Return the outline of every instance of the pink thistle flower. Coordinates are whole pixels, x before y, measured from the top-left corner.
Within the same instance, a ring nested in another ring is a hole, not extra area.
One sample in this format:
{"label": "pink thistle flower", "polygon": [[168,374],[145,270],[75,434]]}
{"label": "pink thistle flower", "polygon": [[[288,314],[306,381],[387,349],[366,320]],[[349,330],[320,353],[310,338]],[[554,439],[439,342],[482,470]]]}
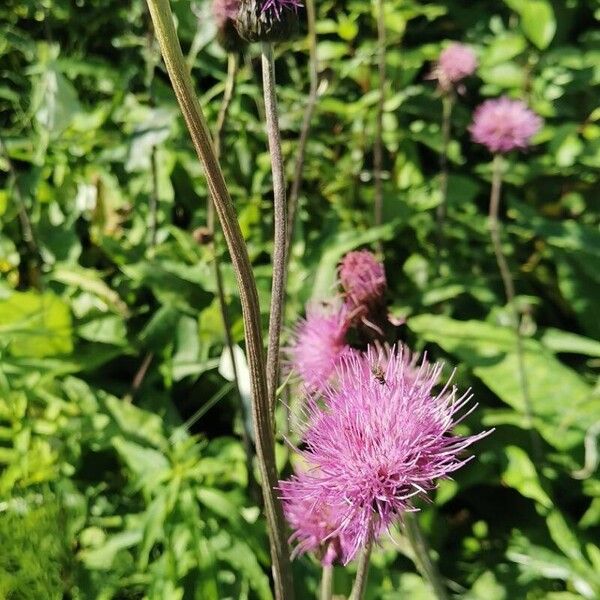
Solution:
{"label": "pink thistle flower", "polygon": [[367,250],[349,252],[344,256],[338,267],[339,280],[344,290],[346,304],[350,310],[360,309],[364,307],[367,311],[382,304],[387,286],[386,278],[383,264],[376,259],[373,253]]}
{"label": "pink thistle flower", "polygon": [[466,45],[458,43],[452,43],[441,52],[437,62],[434,67],[431,77],[438,80],[440,87],[444,90],[449,90],[455,85],[465,78],[473,74],[478,66],[477,58],[473,49]]}
{"label": "pink thistle flower", "polygon": [[292,559],[302,554],[313,552],[321,562],[322,566],[330,566],[336,562],[341,562],[347,553],[346,542],[343,536],[337,535],[336,531],[340,525],[338,516],[340,511],[330,506],[316,502],[300,493],[303,485],[297,485],[295,481],[301,481],[306,477],[306,473],[297,473],[294,480],[282,481],[279,488],[283,502],[284,514],[293,532],[289,542],[297,544],[292,554]]}
{"label": "pink thistle flower", "polygon": [[307,317],[301,320],[295,329],[293,343],[287,350],[290,361],[290,365],[300,376],[305,386],[310,390],[318,390],[323,388],[340,363],[343,357],[355,352],[346,343],[345,339],[349,326],[346,309],[342,307],[335,309],[310,306],[307,310]]}
{"label": "pink thistle flower", "polygon": [[476,109],[473,121],[469,129],[473,140],[485,146],[493,153],[505,153],[515,149],[526,149],[529,144],[531,137],[539,131],[543,123],[542,119],[527,107],[522,100],[513,100],[507,97],[502,97],[497,99],[487,100]]}
{"label": "pink thistle flower", "polygon": [[315,469],[282,485],[289,498],[291,486],[294,494],[319,507],[335,507],[335,516],[338,526],[330,535],[344,540],[343,563],[349,562],[370,539],[374,540],[391,525],[401,519],[404,512],[415,510],[410,499],[434,488],[438,479],[445,478],[469,461],[459,456],[466,448],[490,432],[464,437],[451,435],[451,429],[467,415],[456,417],[472,398],[468,392],[458,398],[456,389],[448,384],[437,394],[433,390],[441,376],[441,366],[423,362],[415,376],[408,371],[402,349],[391,349],[383,375],[375,376],[375,367],[384,363],[383,357],[371,347],[366,355],[343,358],[341,368],[347,373],[356,373],[355,377],[342,376],[336,388],[329,386],[323,391],[324,407],[315,401],[309,401],[306,407],[308,426],[303,438],[304,449],[300,453]]}
{"label": "pink thistle flower", "polygon": [[213,0],[212,9],[213,17],[218,28],[222,28],[226,26],[228,22],[234,20],[237,16],[240,5],[240,0]]}

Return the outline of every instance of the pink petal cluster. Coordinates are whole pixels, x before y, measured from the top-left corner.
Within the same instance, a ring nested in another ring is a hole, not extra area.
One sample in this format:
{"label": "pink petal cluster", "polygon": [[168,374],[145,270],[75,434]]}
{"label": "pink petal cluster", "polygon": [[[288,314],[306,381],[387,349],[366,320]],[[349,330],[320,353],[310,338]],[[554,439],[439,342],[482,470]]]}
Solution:
{"label": "pink petal cluster", "polygon": [[[316,401],[309,401],[307,408],[307,428],[302,440],[304,449],[299,452],[311,468],[301,475],[280,484],[285,502],[297,497],[318,511],[329,511],[327,522],[328,539],[336,537],[344,541],[341,554],[341,562],[348,563],[370,539],[375,539],[407,511],[414,510],[410,499],[434,488],[438,479],[446,477],[469,461],[460,457],[461,452],[488,433],[465,437],[452,435],[451,430],[463,417],[457,415],[467,404],[471,397],[468,393],[459,397],[455,388],[447,385],[437,394],[433,389],[440,379],[441,367],[424,362],[416,372],[408,368],[402,348],[393,348],[386,358],[371,347],[367,353],[343,358],[341,368],[345,373],[354,373],[355,377],[341,376],[336,387],[328,387],[323,391],[324,407]],[[309,533],[301,519],[295,522],[295,539],[307,540]],[[315,545],[306,543],[299,553]]]}
{"label": "pink petal cluster", "polygon": [[441,52],[433,71],[433,77],[439,81],[440,86],[444,89],[448,89],[459,82],[463,79],[473,74],[477,67],[477,58],[473,49],[466,45],[458,43],[453,43],[447,47]]}
{"label": "pink petal cluster", "polygon": [[347,544],[344,537],[336,534],[336,530],[339,526],[339,511],[330,506],[318,503],[302,494],[302,486],[295,483],[301,481],[306,477],[306,473],[297,473],[296,479],[280,482],[280,490],[283,501],[284,514],[294,532],[290,539],[290,543],[296,543],[292,558],[304,553],[313,552],[324,566],[329,566],[336,562],[342,561],[347,552]]}
{"label": "pink petal cluster", "polygon": [[541,118],[528,108],[522,100],[514,100],[507,97],[501,97],[497,99],[487,100],[476,109],[473,121],[469,129],[473,140],[485,146],[493,153],[504,153],[517,149],[524,149],[528,147],[531,137],[539,131],[543,123]]}
{"label": "pink petal cluster", "polygon": [[213,0],[212,9],[213,17],[218,28],[221,28],[225,26],[229,20],[234,20],[237,16],[239,10],[240,0]]}
{"label": "pink petal cluster", "polygon": [[347,253],[340,263],[338,269],[339,279],[345,294],[345,302],[349,309],[353,310],[364,306],[367,310],[380,305],[383,301],[387,286],[386,278],[383,265],[369,250],[362,250]]}
{"label": "pink petal cluster", "polygon": [[292,369],[297,372],[308,390],[318,390],[323,388],[342,361],[343,357],[350,355],[353,351],[345,340],[349,325],[345,308],[309,306],[306,318],[301,320],[294,331],[293,342],[287,350]]}

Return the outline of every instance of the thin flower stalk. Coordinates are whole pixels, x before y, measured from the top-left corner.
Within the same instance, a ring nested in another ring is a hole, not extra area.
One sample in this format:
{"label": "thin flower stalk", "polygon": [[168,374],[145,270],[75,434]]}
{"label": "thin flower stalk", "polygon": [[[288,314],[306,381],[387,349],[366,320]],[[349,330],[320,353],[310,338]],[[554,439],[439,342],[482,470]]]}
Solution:
{"label": "thin flower stalk", "polygon": [[376,6],[378,39],[377,44],[379,97],[376,116],[376,127],[373,162],[375,190],[374,215],[375,226],[380,226],[383,221],[383,124],[385,100],[386,78],[386,30],[385,23],[384,4],[383,0],[377,0]]}
{"label": "thin flower stalk", "polygon": [[272,171],[273,189],[274,240],[272,261],[273,265],[273,275],[269,324],[267,363],[267,380],[271,415],[274,411],[279,378],[280,344],[287,273],[286,247],[287,243],[287,213],[284,165],[281,146],[274,66],[273,47],[270,42],[263,42],[261,55],[266,127]]}
{"label": "thin flower stalk", "polygon": [[362,600],[366,590],[373,542],[370,536],[363,549],[359,560],[357,572],[349,600]]}
{"label": "thin flower stalk", "polygon": [[295,220],[298,206],[299,195],[302,187],[303,175],[307,144],[310,134],[312,120],[318,103],[318,68],[316,22],[316,14],[314,0],[306,0],[305,4],[307,17],[309,56],[308,66],[310,85],[309,93],[304,113],[299,140],[292,184],[290,190],[288,205],[287,230],[287,241],[286,246],[288,263],[290,258],[290,250],[293,237]]}
{"label": "thin flower stalk", "polygon": [[241,300],[252,391],[252,409],[256,440],[257,456],[263,490],[264,508],[268,524],[275,592],[277,600],[292,600],[294,596],[293,585],[281,504],[276,494],[277,476],[275,461],[274,437],[269,403],[260,319],[260,309],[256,284],[247,250],[234,207],[215,153],[208,127],[193,87],[191,77],[181,50],[168,0],[147,0],[157,37],[168,73],[196,151],[205,171],[207,182],[232,260]]}
{"label": "thin flower stalk", "polygon": [[413,512],[407,512],[404,517],[404,521],[405,531],[414,553],[417,566],[422,575],[430,585],[437,600],[448,600],[448,594],[444,583],[436,563],[432,557],[430,548],[426,537],[419,523],[417,514]]}
{"label": "thin flower stalk", "polygon": [[510,311],[516,338],[516,352],[520,384],[525,412],[531,437],[532,448],[537,462],[542,460],[542,452],[539,440],[533,429],[533,408],[529,390],[529,386],[525,363],[525,352],[520,323],[520,314],[515,301],[516,295],[514,281],[506,258],[502,250],[501,231],[499,217],[499,207],[501,198],[503,167],[504,163],[502,155],[498,153],[494,157],[492,164],[492,179],[488,219],[490,235],[496,260],[500,273],[508,306]]}
{"label": "thin flower stalk", "polygon": [[324,565],[322,568],[322,574],[320,590],[320,600],[331,600],[333,591],[333,565]]}
{"label": "thin flower stalk", "polygon": [[438,271],[439,269],[439,264],[444,252],[446,243],[445,228],[445,224],[447,216],[447,203],[449,172],[448,165],[448,152],[451,136],[451,119],[454,103],[454,93],[450,91],[442,97],[442,146],[440,156],[440,203],[436,209],[437,241],[436,251],[438,258]]}

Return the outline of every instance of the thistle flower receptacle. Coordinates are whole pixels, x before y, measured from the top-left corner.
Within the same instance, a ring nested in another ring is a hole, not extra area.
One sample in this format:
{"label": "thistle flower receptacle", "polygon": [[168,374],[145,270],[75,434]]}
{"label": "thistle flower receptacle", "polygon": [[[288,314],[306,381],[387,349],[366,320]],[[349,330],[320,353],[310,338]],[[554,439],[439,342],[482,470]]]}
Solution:
{"label": "thistle flower receptacle", "polygon": [[542,119],[527,107],[523,101],[510,99],[506,97],[499,98],[485,101],[476,109],[472,123],[469,129],[473,140],[487,147],[491,153],[505,153],[518,149],[525,149],[529,146],[531,138],[539,131],[543,123]]}
{"label": "thistle flower receptacle", "polygon": [[235,20],[235,26],[239,35],[248,42],[271,42],[287,40],[295,36],[298,30],[298,9],[301,5],[300,0],[239,0],[239,10]]}
{"label": "thistle flower receptacle", "polygon": [[472,397],[467,393],[459,397],[456,389],[447,384],[438,394],[433,389],[440,379],[441,366],[423,362],[416,372],[408,367],[402,349],[392,348],[381,376],[373,375],[373,366],[386,363],[379,352],[370,348],[368,353],[342,358],[340,369],[355,376],[342,376],[335,388],[329,387],[322,392],[323,401],[309,401],[307,405],[307,428],[302,439],[303,449],[299,451],[310,468],[301,476],[293,476],[287,483],[280,483],[286,497],[298,496],[321,510],[333,510],[338,527],[328,535],[344,539],[342,561],[347,564],[369,542],[374,540],[402,517],[403,513],[414,510],[411,499],[434,488],[437,480],[447,477],[470,460],[460,456],[465,449],[488,433],[464,437],[453,435],[450,430],[464,417],[457,417]]}
{"label": "thistle flower receptacle", "polygon": [[290,367],[298,373],[307,390],[320,390],[326,385],[343,358],[353,353],[352,349],[347,345],[345,340],[348,329],[348,322],[345,309],[341,307],[323,307],[309,306],[306,318],[301,320],[294,331],[293,342],[287,349]]}
{"label": "thistle flower receptacle", "polygon": [[441,90],[447,92],[451,90],[464,79],[474,73],[477,67],[478,63],[476,55],[472,48],[466,45],[459,43],[453,43],[442,50],[429,78],[437,80]]}

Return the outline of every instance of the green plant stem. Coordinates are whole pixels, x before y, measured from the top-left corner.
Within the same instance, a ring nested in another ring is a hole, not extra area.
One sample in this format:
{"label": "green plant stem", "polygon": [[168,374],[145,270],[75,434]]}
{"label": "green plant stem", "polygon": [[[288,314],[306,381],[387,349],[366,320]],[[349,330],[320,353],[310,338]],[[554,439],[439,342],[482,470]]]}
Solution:
{"label": "green plant stem", "polygon": [[299,140],[293,178],[288,203],[286,255],[288,263],[290,258],[290,252],[293,236],[299,196],[302,186],[304,165],[308,140],[310,135],[311,125],[318,101],[318,68],[316,22],[315,0],[306,0],[305,4],[307,16],[309,55],[308,67],[310,83],[309,93],[304,113]]}
{"label": "green plant stem", "polygon": [[327,565],[322,567],[322,573],[320,593],[320,600],[331,600],[332,596],[333,572],[333,566]]}
{"label": "green plant stem", "polygon": [[406,533],[414,553],[418,569],[429,584],[432,589],[437,600],[448,600],[448,595],[443,581],[436,564],[432,558],[430,549],[425,536],[419,524],[417,517],[414,513],[406,513],[404,520]]}
{"label": "green plant stem", "polygon": [[246,245],[237,218],[236,212],[215,154],[209,130],[194,90],[191,78],[181,50],[168,0],[147,0],[166,68],[196,151],[204,168],[207,182],[231,257],[237,281],[242,308],[252,391],[252,410],[256,439],[257,461],[260,469],[265,511],[270,542],[275,595],[278,600],[292,600],[294,596],[292,578],[282,508],[276,493],[277,477],[275,458],[274,437],[266,378],[258,294]]}
{"label": "green plant stem", "polygon": [[261,55],[266,128],[273,180],[273,196],[274,236],[272,262],[273,266],[273,275],[269,324],[267,363],[267,380],[271,415],[274,411],[279,378],[280,344],[287,273],[286,246],[287,213],[284,165],[281,146],[274,66],[273,47],[271,43],[263,42]]}
{"label": "green plant stem", "polygon": [[495,154],[492,165],[492,180],[489,210],[489,229],[495,256],[502,280],[508,306],[510,310],[516,338],[516,354],[518,366],[519,379],[521,388],[525,413],[531,438],[533,455],[536,462],[541,462],[543,455],[540,442],[533,427],[533,410],[525,365],[525,356],[523,339],[520,324],[520,314],[515,302],[516,293],[513,278],[507,261],[502,251],[501,232],[499,218],[499,208],[502,189],[503,159],[500,154]]}
{"label": "green plant stem", "polygon": [[372,548],[372,544],[371,535],[369,535],[367,540],[369,540],[363,549],[359,559],[358,568],[349,600],[362,600],[366,589]]}
{"label": "green plant stem", "polygon": [[442,147],[440,155],[440,203],[436,209],[437,243],[436,247],[438,271],[446,246],[445,223],[447,215],[447,205],[448,183],[449,174],[448,167],[448,150],[450,141],[451,129],[451,118],[454,102],[454,92],[445,92],[442,98]]}
{"label": "green plant stem", "polygon": [[376,227],[382,225],[383,211],[383,122],[385,100],[386,76],[386,30],[385,25],[384,0],[377,0],[376,6],[378,39],[377,44],[378,65],[379,97],[377,108],[376,121],[376,127],[373,162],[375,191],[374,213],[374,222]]}

